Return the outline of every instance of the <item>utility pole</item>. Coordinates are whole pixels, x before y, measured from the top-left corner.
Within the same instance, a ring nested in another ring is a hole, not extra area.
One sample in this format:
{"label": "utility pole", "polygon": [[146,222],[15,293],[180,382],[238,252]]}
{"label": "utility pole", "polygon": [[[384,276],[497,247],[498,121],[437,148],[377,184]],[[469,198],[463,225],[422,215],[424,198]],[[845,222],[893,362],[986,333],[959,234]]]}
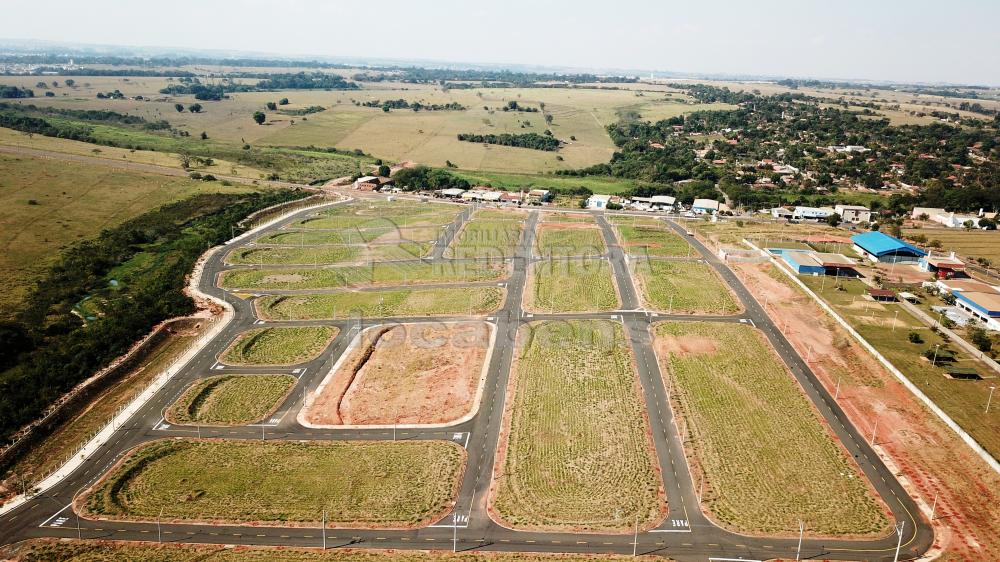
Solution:
{"label": "utility pole", "polygon": [[898,562],[900,550],[901,548],[902,534],[905,523],[905,521],[901,521],[897,530],[896,528],[898,536],[897,545],[894,557],[894,562]]}
{"label": "utility pole", "polygon": [[872,436],[870,442],[870,446],[874,447],[877,432],[878,424],[878,418],[876,418],[875,421],[873,429]]}
{"label": "utility pole", "polygon": [[988,414],[989,412],[992,396],[996,386],[990,386],[990,391],[988,399],[985,410],[985,414]]}
{"label": "utility pole", "polygon": [[800,561],[801,548],[803,539],[804,531],[804,522],[800,520],[799,523],[800,530],[800,534],[797,549],[796,557],[796,561]]}
{"label": "utility pole", "polygon": [[841,380],[842,379],[838,378],[834,399],[837,400],[839,397]]}
{"label": "utility pole", "polygon": [[453,512],[453,553],[457,553],[457,512]]}
{"label": "utility pole", "polygon": [[162,538],[161,525],[160,521],[162,516],[163,508],[162,506],[161,509],[157,517],[157,527],[158,539],[158,543],[162,543]]}
{"label": "utility pole", "polygon": [[635,522],[635,528],[633,546],[633,557],[636,557],[637,555],[638,533],[639,517],[637,514]]}
{"label": "utility pole", "polygon": [[938,493],[935,493],[935,496],[932,505],[929,520],[932,522],[934,519],[935,514],[936,510],[936,506],[938,498]]}
{"label": "utility pole", "polygon": [[936,366],[936,359],[937,357],[940,344],[936,344],[935,346],[935,350],[934,357],[932,362],[932,366]]}
{"label": "utility pole", "polygon": [[896,325],[898,321],[899,309],[895,311],[894,321],[892,327],[891,332],[894,332]]}
{"label": "utility pole", "polygon": [[327,548],[326,533],[326,521],[327,513],[324,509],[322,517],[322,549],[324,552]]}

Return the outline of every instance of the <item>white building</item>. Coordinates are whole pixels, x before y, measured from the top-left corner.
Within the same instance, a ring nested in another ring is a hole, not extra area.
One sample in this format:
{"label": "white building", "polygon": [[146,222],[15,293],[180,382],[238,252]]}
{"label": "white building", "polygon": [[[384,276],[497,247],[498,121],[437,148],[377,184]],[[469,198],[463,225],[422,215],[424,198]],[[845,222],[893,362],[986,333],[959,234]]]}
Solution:
{"label": "white building", "polygon": [[690,210],[697,214],[715,213],[720,210],[720,204],[717,200],[707,199],[695,199]]}
{"label": "white building", "polygon": [[826,207],[822,208],[803,206],[796,206],[792,211],[792,219],[801,220],[824,220],[829,216],[834,213],[834,210]]}
{"label": "white building", "polygon": [[589,197],[587,201],[587,208],[592,209],[605,209],[611,200],[612,196],[611,195],[595,194]]}
{"label": "white building", "polygon": [[836,205],[834,209],[836,213],[840,216],[843,222],[855,224],[863,222],[871,222],[871,211],[867,207],[856,205]]}
{"label": "white building", "polygon": [[650,198],[650,204],[651,208],[656,209],[672,210],[675,206],[676,202],[676,198],[672,196],[662,195],[655,195]]}

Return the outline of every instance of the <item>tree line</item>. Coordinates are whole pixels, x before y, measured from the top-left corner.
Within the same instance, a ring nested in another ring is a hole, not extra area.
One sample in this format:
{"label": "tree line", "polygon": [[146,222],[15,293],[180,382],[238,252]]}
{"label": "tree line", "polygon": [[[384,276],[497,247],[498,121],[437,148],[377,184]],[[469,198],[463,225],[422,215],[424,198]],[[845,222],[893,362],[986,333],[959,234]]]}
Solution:
{"label": "tree line", "polygon": [[461,141],[490,144],[526,148],[545,151],[555,151],[561,146],[561,142],[557,139],[551,136],[535,133],[513,134],[508,133],[498,134],[459,133],[456,138]]}
{"label": "tree line", "polygon": [[383,101],[377,100],[372,100],[365,102],[355,102],[355,104],[364,107],[381,108],[384,112],[388,112],[394,109],[411,109],[416,112],[421,110],[430,111],[467,110],[465,106],[457,102],[452,102],[445,104],[424,104],[418,101],[411,103],[403,99],[387,100]]}

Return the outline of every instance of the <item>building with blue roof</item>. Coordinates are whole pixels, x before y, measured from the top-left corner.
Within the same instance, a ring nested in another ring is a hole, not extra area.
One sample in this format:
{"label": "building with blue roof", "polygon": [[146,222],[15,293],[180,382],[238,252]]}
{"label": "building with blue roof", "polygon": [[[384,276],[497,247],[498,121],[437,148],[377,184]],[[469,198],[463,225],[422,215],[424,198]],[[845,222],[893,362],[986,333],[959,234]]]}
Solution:
{"label": "building with blue roof", "polygon": [[877,231],[873,231],[850,237],[856,252],[863,257],[875,262],[895,263],[904,262],[917,262],[927,254],[918,248],[901,240]]}

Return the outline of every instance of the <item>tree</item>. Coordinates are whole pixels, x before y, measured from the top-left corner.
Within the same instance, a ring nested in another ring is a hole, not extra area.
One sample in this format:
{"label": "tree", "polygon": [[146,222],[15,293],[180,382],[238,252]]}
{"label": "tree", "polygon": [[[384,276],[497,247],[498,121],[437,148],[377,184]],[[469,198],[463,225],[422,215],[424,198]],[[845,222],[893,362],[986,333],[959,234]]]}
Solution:
{"label": "tree", "polygon": [[917,344],[924,342],[921,336],[918,332],[912,331],[908,333],[908,338],[909,342]]}
{"label": "tree", "polygon": [[70,87],[74,87],[75,85],[75,80],[73,79],[66,79],[64,82],[66,86]]}
{"label": "tree", "polygon": [[266,115],[261,111],[257,111],[253,113],[253,119],[258,125],[262,125],[266,119]]}
{"label": "tree", "polygon": [[206,132],[203,131],[200,136],[202,140],[206,140],[209,138]]}
{"label": "tree", "polygon": [[187,153],[183,152],[178,154],[178,159],[179,157],[181,167],[186,169],[190,167],[191,163],[192,156]]}
{"label": "tree", "polygon": [[831,213],[826,219],[827,224],[832,227],[837,227],[842,221],[841,216],[837,213]]}
{"label": "tree", "polygon": [[981,352],[989,352],[992,348],[992,341],[985,329],[978,325],[970,323],[967,328],[970,340]]}
{"label": "tree", "polygon": [[975,228],[975,222],[971,220],[968,220],[964,221],[963,226],[965,230],[970,231],[974,228]]}
{"label": "tree", "polygon": [[378,176],[387,177],[390,175],[390,170],[389,166],[383,164],[378,167],[378,171],[377,172]]}
{"label": "tree", "polygon": [[179,113],[184,111],[184,106],[180,103],[175,103],[174,107],[177,112]]}
{"label": "tree", "polygon": [[278,103],[280,105],[287,105],[289,104],[289,100],[286,96],[286,98],[281,98]]}
{"label": "tree", "polygon": [[199,113],[202,111],[203,107],[200,103],[194,103],[188,107],[188,110],[193,113]]}
{"label": "tree", "polygon": [[985,230],[997,230],[997,222],[993,219],[991,219],[984,217],[979,220],[979,227]]}
{"label": "tree", "polygon": [[267,109],[271,111],[275,111],[277,108],[277,104],[274,102],[267,102],[266,105]]}
{"label": "tree", "polygon": [[894,237],[900,238],[902,234],[901,226],[896,222],[894,222],[889,225],[889,234]]}

